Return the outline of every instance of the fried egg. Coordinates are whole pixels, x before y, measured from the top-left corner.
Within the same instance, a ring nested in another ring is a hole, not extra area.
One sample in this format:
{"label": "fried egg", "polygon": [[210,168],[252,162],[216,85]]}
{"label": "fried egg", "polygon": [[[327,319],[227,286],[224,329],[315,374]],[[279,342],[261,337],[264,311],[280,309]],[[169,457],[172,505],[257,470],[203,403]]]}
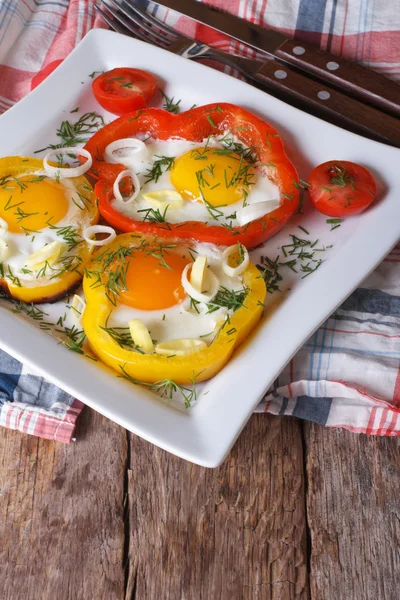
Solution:
{"label": "fried egg", "polygon": [[127,377],[137,381],[152,383],[166,378],[180,384],[189,384],[195,376],[197,381],[207,380],[221,370],[236,349],[255,327],[261,317],[266,291],[265,284],[255,265],[251,264],[247,250],[239,243],[224,249],[208,244],[194,244],[163,238],[126,233],[118,236],[101,251],[96,252],[84,273],[83,287],[86,302],[81,319],[82,325],[91,349],[102,361]]}
{"label": "fried egg", "polygon": [[[164,215],[165,220],[171,223],[179,223],[185,221],[200,221],[217,224],[227,224],[234,227],[241,224],[236,213],[244,207],[259,204],[260,202],[271,201],[271,211],[280,205],[280,193],[278,188],[261,169],[255,167],[251,149],[246,149],[235,137],[226,135],[207,138],[200,143],[177,139],[172,139],[165,141],[149,139],[143,143],[135,139],[119,140],[112,143],[106,151],[106,160],[122,163],[137,176],[140,190],[131,202],[117,193],[112,203],[113,208],[137,220],[148,220],[152,217],[155,206],[164,206],[166,211]],[[163,203],[157,203],[157,199],[162,192]],[[184,201],[178,202],[174,201],[178,195]]]}
{"label": "fried egg", "polygon": [[38,301],[51,298],[53,293],[57,298],[67,292],[66,286],[70,286],[83,276],[79,271],[89,257],[92,247],[82,238],[83,230],[97,221],[97,209],[91,186],[84,177],[64,178],[50,176],[43,168],[43,162],[36,159],[19,157],[0,159],[0,278],[12,296],[25,301]]}
{"label": "fried egg", "polygon": [[207,257],[208,266],[218,279],[219,288],[245,295],[245,290],[241,276],[231,277],[225,274],[222,265],[222,252],[209,244],[197,244],[192,246],[189,254],[188,249],[177,247],[171,250],[164,248],[161,253],[156,250],[153,254],[148,254],[146,250],[136,251],[133,256],[127,259],[126,290],[120,292],[117,303],[108,320],[108,326],[112,328],[123,328],[133,319],[138,319],[146,326],[154,343],[162,343],[178,339],[203,339],[207,342],[212,340],[218,328],[233,312],[231,308],[190,300],[182,285],[182,274],[186,265],[193,264],[193,258],[201,256]]}

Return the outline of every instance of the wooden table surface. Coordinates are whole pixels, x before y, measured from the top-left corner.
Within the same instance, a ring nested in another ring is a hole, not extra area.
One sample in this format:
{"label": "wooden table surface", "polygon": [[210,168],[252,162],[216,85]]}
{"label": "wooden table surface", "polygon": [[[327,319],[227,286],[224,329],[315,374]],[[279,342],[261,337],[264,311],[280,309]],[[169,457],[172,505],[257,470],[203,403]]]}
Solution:
{"label": "wooden table surface", "polygon": [[369,437],[301,422],[293,418],[253,415],[225,463],[214,471],[196,466],[168,454],[133,435],[86,407],[80,419],[76,443],[64,445],[1,429],[0,434],[1,543],[0,576],[1,600],[274,600],[304,599],[323,600],[397,600],[400,596],[400,440]]}

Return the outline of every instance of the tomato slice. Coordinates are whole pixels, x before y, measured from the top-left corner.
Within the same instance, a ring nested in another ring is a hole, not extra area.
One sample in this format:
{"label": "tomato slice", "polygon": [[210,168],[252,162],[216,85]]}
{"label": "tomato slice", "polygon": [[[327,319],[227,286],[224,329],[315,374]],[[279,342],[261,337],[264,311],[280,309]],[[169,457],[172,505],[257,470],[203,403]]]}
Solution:
{"label": "tomato slice", "polygon": [[311,173],[308,180],[310,185],[308,190],[312,203],[319,212],[332,217],[344,217],[358,214],[365,210],[373,201],[376,195],[376,184],[370,172],[362,166],[351,162],[340,160],[332,160],[317,166]]}
{"label": "tomato slice", "polygon": [[147,106],[153,96],[157,83],[155,77],[149,73],[138,69],[130,68],[115,68],[100,75],[92,82],[92,89],[96,99],[104,109],[116,115],[121,116],[126,114],[132,111],[141,109]]}

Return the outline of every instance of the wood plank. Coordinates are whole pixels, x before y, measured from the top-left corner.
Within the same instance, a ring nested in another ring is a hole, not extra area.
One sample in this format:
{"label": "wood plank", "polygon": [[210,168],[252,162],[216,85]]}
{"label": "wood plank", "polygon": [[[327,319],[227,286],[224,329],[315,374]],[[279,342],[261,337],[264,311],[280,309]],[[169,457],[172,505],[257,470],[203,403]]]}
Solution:
{"label": "wood plank", "polygon": [[311,533],[311,572],[310,579],[311,597],[315,600],[395,600],[400,595],[400,440],[395,438],[382,438],[356,434],[343,430],[328,429],[314,424],[305,424],[308,486],[307,501],[308,520]]}
{"label": "wood plank", "polygon": [[283,600],[307,598],[307,569],[303,458],[301,428],[296,420],[260,414],[252,417],[225,463],[218,469],[201,468],[170,455],[135,436],[131,436],[131,466],[128,489],[129,494],[130,562],[126,599],[145,600],[156,599],[171,600]]}
{"label": "wood plank", "polygon": [[0,517],[0,559],[1,569],[0,584],[2,600],[87,600],[91,599],[104,600],[123,598],[124,580],[123,558],[124,548],[123,501],[127,448],[126,434],[123,429],[86,407],[79,419],[77,435],[79,441],[68,445],[40,439],[13,431],[0,429],[0,488],[1,494]]}

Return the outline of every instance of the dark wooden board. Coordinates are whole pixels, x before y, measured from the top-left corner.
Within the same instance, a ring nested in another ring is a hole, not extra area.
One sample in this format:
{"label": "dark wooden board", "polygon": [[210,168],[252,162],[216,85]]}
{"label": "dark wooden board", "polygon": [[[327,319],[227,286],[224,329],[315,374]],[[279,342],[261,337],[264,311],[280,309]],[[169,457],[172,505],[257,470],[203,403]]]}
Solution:
{"label": "dark wooden board", "polygon": [[123,560],[124,550],[123,499],[127,451],[126,434],[121,428],[93,411],[86,408],[80,418],[77,432],[78,442],[66,445],[3,429],[0,433],[0,596],[2,600],[110,600],[123,598],[124,580]]}
{"label": "dark wooden board", "polygon": [[126,599],[145,600],[283,600],[307,598],[307,566],[303,460],[301,426],[297,420],[260,414],[251,418],[226,462],[218,469],[210,470],[190,464],[163,451],[135,436],[131,436],[131,468],[129,474],[129,505],[130,557]]}
{"label": "dark wooden board", "polygon": [[2,600],[156,600],[397,600],[400,587],[400,439],[375,438],[305,423],[289,418],[254,414],[225,463],[217,470],[204,469],[177,458],[132,435],[89,409],[84,410],[77,432],[79,442],[67,446],[2,429],[0,433],[0,586]]}
{"label": "dark wooden board", "polygon": [[305,424],[308,484],[307,503],[308,522],[311,532],[311,558],[310,587],[312,600],[398,600],[400,596],[400,440],[396,438],[382,438],[356,434],[343,430],[328,429],[315,424]]}

